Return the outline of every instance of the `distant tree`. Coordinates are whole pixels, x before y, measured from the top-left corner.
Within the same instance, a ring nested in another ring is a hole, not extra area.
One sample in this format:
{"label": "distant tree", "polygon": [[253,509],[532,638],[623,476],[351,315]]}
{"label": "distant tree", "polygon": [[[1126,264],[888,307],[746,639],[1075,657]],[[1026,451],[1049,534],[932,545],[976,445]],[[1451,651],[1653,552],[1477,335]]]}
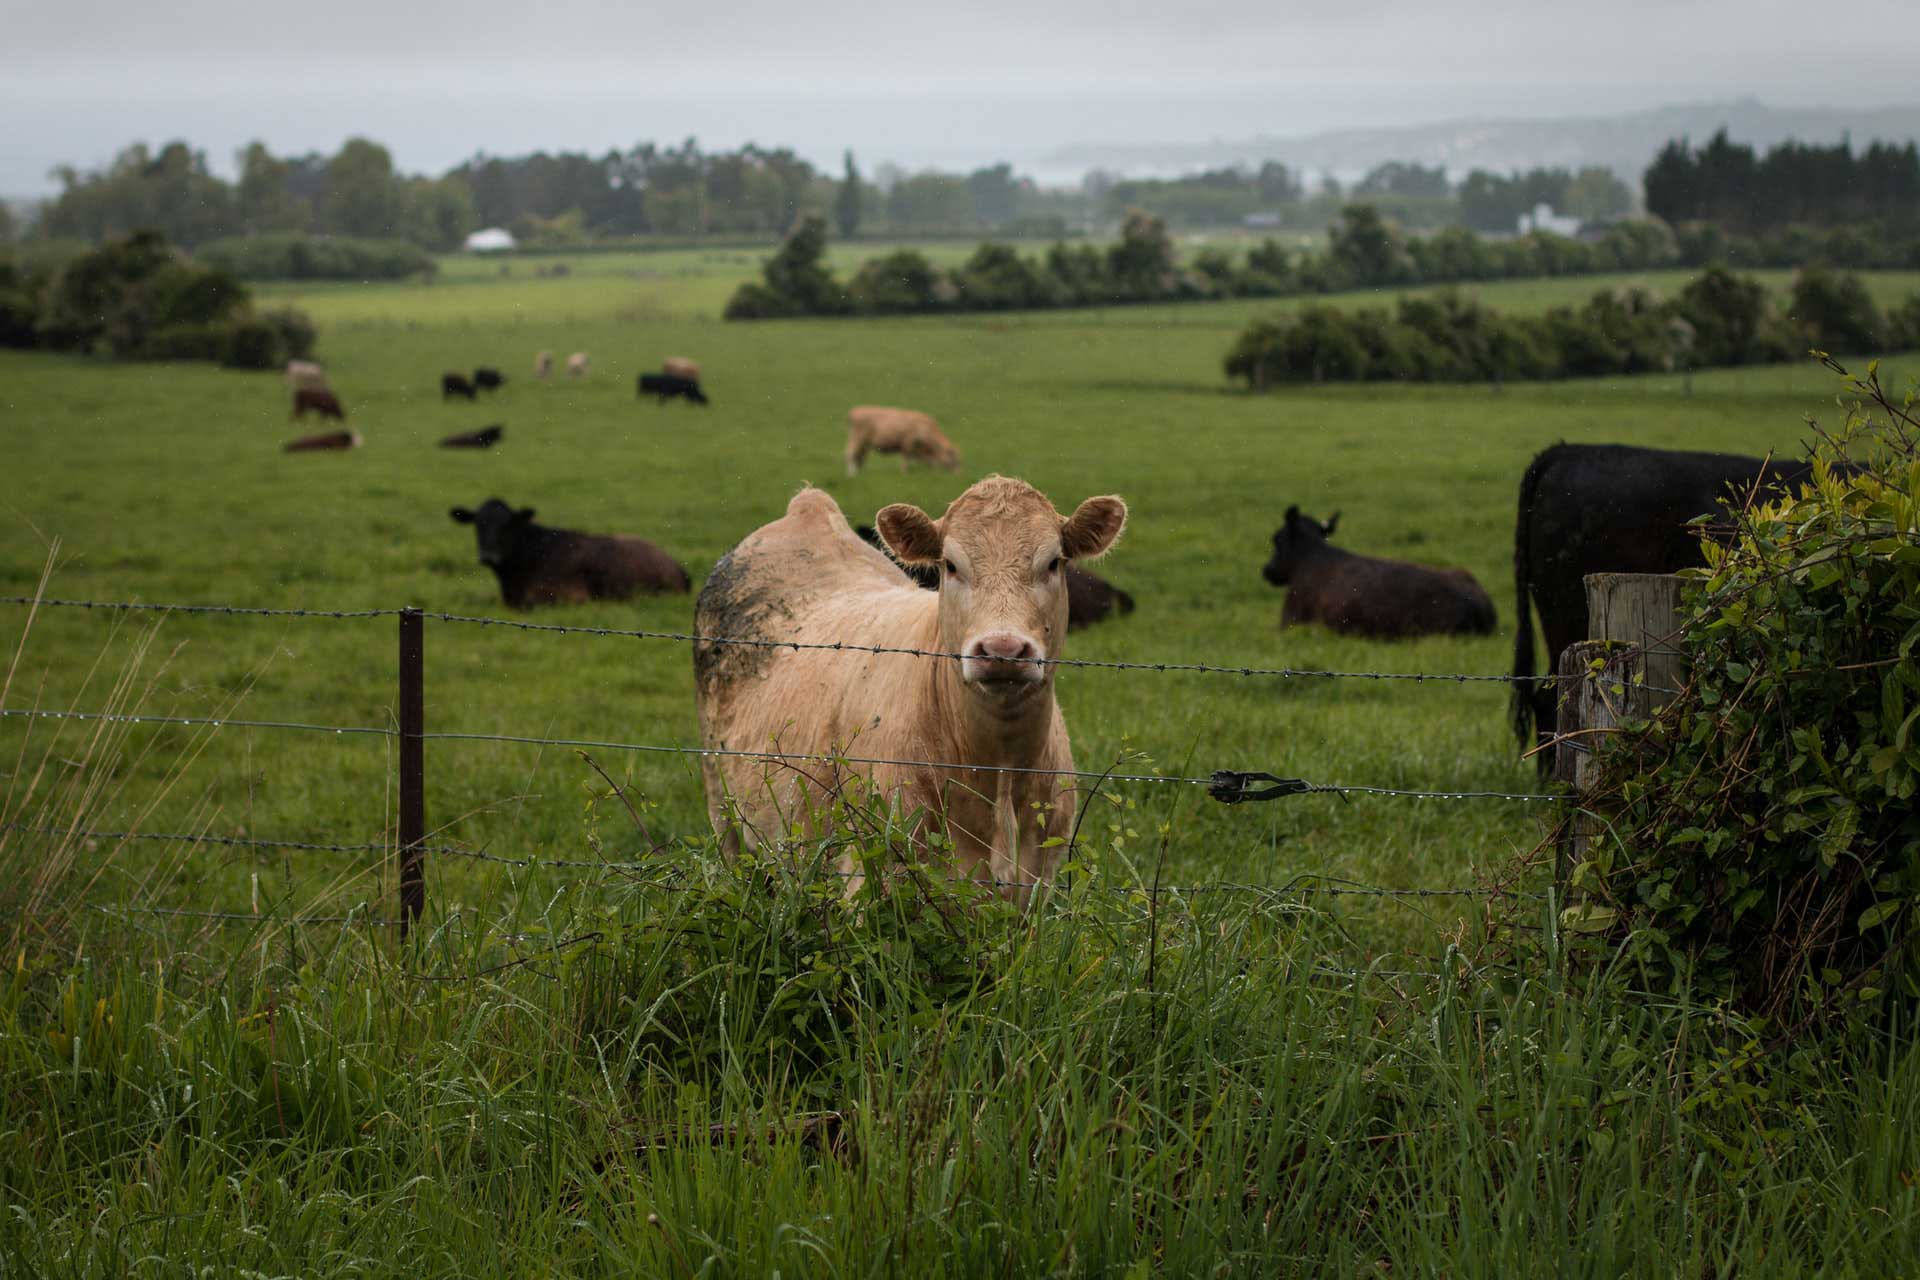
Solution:
{"label": "distant tree", "polygon": [[887,220],[894,228],[944,230],[966,227],[974,224],[972,200],[964,179],[949,174],[922,172],[900,179],[887,194]]}
{"label": "distant tree", "polygon": [[1255,177],[1255,184],[1262,200],[1273,206],[1286,205],[1296,203],[1302,198],[1303,190],[1296,176],[1282,163],[1270,160],[1262,163]]}
{"label": "distant tree", "polygon": [[1625,214],[1631,209],[1632,197],[1630,190],[1610,169],[1600,166],[1589,166],[1580,170],[1568,184],[1562,202],[1556,209],[1560,213],[1590,221],[1613,219]]}
{"label": "distant tree", "polygon": [[15,239],[18,231],[16,219],[12,209],[4,200],[0,200],[0,244],[10,243]]}
{"label": "distant tree", "polygon": [[1138,209],[1128,212],[1123,224],[1120,241],[1109,249],[1107,255],[1108,275],[1123,297],[1151,297],[1166,291],[1166,279],[1172,275],[1174,267],[1174,249],[1164,221]]}
{"label": "distant tree", "polygon": [[988,168],[977,169],[966,178],[966,185],[975,218],[985,225],[998,227],[1011,222],[1018,216],[1022,191],[1009,165],[1003,162]]}
{"label": "distant tree", "polygon": [[857,232],[860,224],[863,206],[861,177],[855,163],[853,152],[849,149],[844,152],[844,176],[835,197],[834,210],[835,225],[843,239],[853,237]]}
{"label": "distant tree", "polygon": [[1354,195],[1392,195],[1408,197],[1443,198],[1451,193],[1444,167],[1427,168],[1415,163],[1393,161],[1378,166],[1365,175],[1354,188]]}
{"label": "distant tree", "polygon": [[236,158],[240,175],[234,191],[236,212],[240,231],[254,234],[302,229],[311,217],[311,210],[295,197],[289,186],[290,162],[276,159],[261,141],[253,141]]}
{"label": "distant tree", "polygon": [[1372,204],[1357,203],[1344,206],[1339,222],[1330,230],[1330,258],[1344,279],[1354,285],[1369,286],[1401,282],[1412,278],[1412,263],[1403,237],[1396,226],[1382,217]]}
{"label": "distant tree", "polygon": [[326,231],[364,237],[380,237],[398,234],[402,213],[402,195],[394,173],[390,152],[383,146],[363,138],[352,138],[328,161],[326,171],[327,191],[322,213],[322,225]]}

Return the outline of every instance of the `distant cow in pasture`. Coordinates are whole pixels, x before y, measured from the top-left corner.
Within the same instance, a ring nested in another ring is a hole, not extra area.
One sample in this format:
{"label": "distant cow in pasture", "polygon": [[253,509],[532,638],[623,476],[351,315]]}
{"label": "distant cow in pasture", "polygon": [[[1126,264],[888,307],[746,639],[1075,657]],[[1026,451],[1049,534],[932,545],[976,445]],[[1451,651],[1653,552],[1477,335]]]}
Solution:
{"label": "distant cow in pasture", "polygon": [[[1090,571],[1070,562],[1064,568],[1068,591],[1068,630],[1077,630],[1105,620],[1116,612],[1123,616],[1132,613],[1135,607],[1133,598]],[[939,568],[931,564],[906,565],[894,559],[895,565],[922,589],[939,590]],[[855,533],[864,541],[894,557],[872,525],[854,525]]]}
{"label": "distant cow in pasture", "polygon": [[333,451],[355,449],[362,445],[363,439],[356,430],[349,429],[300,437],[284,445],[284,452]]}
{"label": "distant cow in pasture", "polygon": [[473,401],[477,395],[476,387],[462,374],[455,372],[445,372],[440,380],[443,400],[457,396],[463,397],[469,401]]}
{"label": "distant cow in pasture", "polygon": [[1262,574],[1270,584],[1289,588],[1280,619],[1283,627],[1318,622],[1337,632],[1380,638],[1394,638],[1428,634],[1491,634],[1497,622],[1493,603],[1484,588],[1465,570],[1439,568],[1355,554],[1328,543],[1339,519],[1338,511],[1323,525],[1289,506],[1283,526],[1272,535],[1273,553]]}
{"label": "distant cow in pasture", "polygon": [[544,350],[537,353],[534,362],[534,372],[537,379],[549,379],[553,369],[553,352]]}
{"label": "distant cow in pasture", "polygon": [[332,391],[322,388],[295,388],[292,404],[291,420],[298,420],[310,411],[322,417],[344,421],[344,411],[337,397]]}
{"label": "distant cow in pasture", "polygon": [[664,359],[661,364],[661,373],[670,376],[684,378],[697,383],[702,377],[700,366],[694,361],[685,357],[671,356]]}
{"label": "distant cow in pasture", "polygon": [[674,397],[683,397],[691,403],[705,406],[710,402],[696,380],[676,375],[663,374],[640,374],[636,390],[639,396],[656,395],[662,405]]}
{"label": "distant cow in pasture", "polygon": [[289,386],[294,388],[325,389],[326,383],[322,366],[311,361],[294,360],[287,363],[285,370],[285,377]]}
{"label": "distant cow in pasture", "polygon": [[918,461],[950,471],[958,471],[960,464],[960,453],[929,414],[909,410],[877,406],[857,406],[848,413],[849,430],[845,456],[848,476],[856,476],[868,453],[899,454],[903,474],[907,469],[909,461]]}
{"label": "distant cow in pasture", "polygon": [[566,376],[577,379],[586,377],[589,371],[589,355],[584,352],[575,352],[568,356],[566,363]]}
{"label": "distant cow in pasture", "polygon": [[[1565,646],[1589,638],[1584,575],[1596,573],[1669,573],[1703,563],[1700,531],[1688,525],[1694,518],[1715,512],[1723,497],[1740,501],[1755,487],[1784,492],[1811,477],[1811,465],[1803,460],[1771,460],[1745,455],[1666,450],[1624,445],[1559,445],[1546,448],[1532,459],[1520,483],[1515,539],[1516,631],[1510,716],[1514,732],[1525,750],[1552,737],[1557,723],[1557,696],[1551,681],[1536,680],[1532,612],[1537,607],[1546,650],[1546,674],[1553,675]],[[1536,757],[1543,772],[1551,766],[1548,751]]]}
{"label": "distant cow in pasture", "polygon": [[535,524],[533,508],[514,509],[498,498],[489,498],[477,511],[458,506],[449,510],[452,520],[475,527],[480,561],[495,572],[505,604],[513,608],[604,599],[620,599],[651,592],[684,593],[691,589],[687,571],[652,542],[628,535],[596,535]]}
{"label": "distant cow in pasture", "polygon": [[[860,541],[829,494],[807,487],[792,499],[784,516],[749,535],[715,566],[697,600],[696,629],[699,635],[769,642],[749,645],[695,641],[694,662],[702,746],[735,754],[702,757],[710,819],[725,844],[778,845],[795,829],[808,841],[832,830],[836,792],[862,778],[897,807],[916,854],[949,848],[952,874],[990,883],[1015,900],[1051,881],[1074,828],[1077,786],[1070,740],[1053,691],[1067,625],[1066,564],[1105,553],[1123,531],[1127,508],[1117,496],[1090,497],[1064,518],[1046,497],[1019,480],[992,475],[963,492],[937,521],[913,505],[882,508],[875,522],[893,555],[908,566],[945,566],[939,591],[920,591],[884,554]],[[834,648],[842,644],[964,655],[957,660]],[[792,767],[752,754],[769,751],[818,758]]]}
{"label": "distant cow in pasture", "polygon": [[453,448],[489,448],[503,439],[504,427],[496,424],[475,431],[446,436],[437,443],[442,447]]}
{"label": "distant cow in pasture", "polygon": [[480,367],[475,370],[472,380],[473,385],[477,390],[492,391],[497,390],[504,384],[505,376],[497,370],[487,367]]}

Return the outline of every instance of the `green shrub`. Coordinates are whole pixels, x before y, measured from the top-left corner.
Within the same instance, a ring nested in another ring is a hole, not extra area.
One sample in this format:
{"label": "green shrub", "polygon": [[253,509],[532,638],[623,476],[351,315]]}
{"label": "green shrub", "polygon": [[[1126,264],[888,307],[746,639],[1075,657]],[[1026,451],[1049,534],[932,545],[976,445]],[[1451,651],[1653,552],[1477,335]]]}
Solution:
{"label": "green shrub", "polygon": [[1847,273],[1836,274],[1822,267],[1809,267],[1800,271],[1793,284],[1788,316],[1804,343],[1820,351],[1869,352],[1877,344],[1883,321],[1866,288],[1857,277]]}
{"label": "green shrub", "polygon": [[1889,350],[1902,351],[1920,349],[1920,294],[1913,294],[1887,312],[1885,319],[1886,346]]}
{"label": "green shrub", "polygon": [[1887,989],[1920,996],[1920,822],[1913,805],[1920,783],[1920,664],[1913,601],[1920,598],[1918,419],[1883,395],[1871,372],[1852,388],[1869,399],[1872,414],[1856,407],[1844,431],[1815,440],[1816,481],[1808,490],[1732,517],[1738,530],[1730,546],[1704,542],[1708,569],[1692,572],[1680,642],[1691,674],[1682,695],[1643,726],[1632,726],[1602,751],[1600,789],[1583,800],[1608,830],[1573,873],[1572,884],[1587,900],[1568,910],[1567,922],[1615,938],[1664,985],[1704,979],[1760,1014],[1809,1016],[1860,1003]]}
{"label": "green shrub", "polygon": [[437,268],[433,257],[408,240],[318,236],[295,233],[278,233],[213,240],[199,247],[195,258],[243,280],[284,280],[317,279],[356,280],[396,279],[433,274]]}
{"label": "green shrub", "polygon": [[147,335],[139,349],[131,354],[139,359],[161,361],[186,360],[225,361],[231,346],[233,326],[224,322],[190,322],[161,327]]}
{"label": "green shrub", "polygon": [[953,284],[959,303],[969,310],[1034,309],[1053,305],[1056,292],[1045,272],[1021,256],[1010,246],[988,243],[980,246],[962,267],[953,273]]}
{"label": "green shrub", "polygon": [[852,279],[848,290],[854,309],[867,314],[909,313],[936,310],[951,287],[924,255],[912,250],[900,250],[865,262]]}

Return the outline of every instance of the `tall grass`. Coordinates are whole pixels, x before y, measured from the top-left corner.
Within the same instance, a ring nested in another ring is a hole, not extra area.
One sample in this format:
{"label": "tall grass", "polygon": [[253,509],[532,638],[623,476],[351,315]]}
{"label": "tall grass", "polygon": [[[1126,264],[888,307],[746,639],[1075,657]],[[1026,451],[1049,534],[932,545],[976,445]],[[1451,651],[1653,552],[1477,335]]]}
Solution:
{"label": "tall grass", "polygon": [[940,886],[846,897],[843,881],[816,871],[686,857],[669,871],[607,881],[602,905],[553,915],[538,937],[444,930],[403,951],[359,927],[242,935],[222,957],[90,934],[82,960],[17,968],[0,983],[1,1247],[19,1273],[85,1275],[207,1268],[275,1274],[1017,1275],[1420,1274],[1860,1274],[1909,1265],[1917,1250],[1920,1054],[1904,1026],[1782,1060],[1743,1054],[1747,1029],[1679,996],[1624,998],[1620,984],[1570,985],[1552,943],[1521,965],[1494,968],[1455,953],[1430,978],[1361,969],[1320,914],[1255,898],[1151,896],[1089,875],[1026,915]]}

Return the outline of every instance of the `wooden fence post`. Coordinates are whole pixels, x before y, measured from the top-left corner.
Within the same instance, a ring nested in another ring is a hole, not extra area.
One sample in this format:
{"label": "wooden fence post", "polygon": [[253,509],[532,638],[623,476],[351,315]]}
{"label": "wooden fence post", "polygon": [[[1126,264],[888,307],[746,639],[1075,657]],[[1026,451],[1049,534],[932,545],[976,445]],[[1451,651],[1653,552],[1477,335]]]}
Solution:
{"label": "wooden fence post", "polygon": [[[1606,573],[1585,576],[1591,639],[1568,646],[1557,660],[1558,718],[1554,777],[1571,785],[1574,805],[1580,805],[1597,780],[1597,752],[1605,735],[1621,723],[1646,718],[1670,701],[1685,679],[1684,657],[1678,645],[1680,576],[1672,575]],[[1588,813],[1571,813],[1556,850],[1556,884],[1564,901],[1573,868],[1582,860],[1602,825]]]}
{"label": "wooden fence post", "polygon": [[400,936],[404,939],[424,910],[424,880],[421,859],[425,833],[423,736],[424,730],[423,697],[423,616],[419,608],[407,607],[399,615],[399,735],[398,768],[400,872]]}

